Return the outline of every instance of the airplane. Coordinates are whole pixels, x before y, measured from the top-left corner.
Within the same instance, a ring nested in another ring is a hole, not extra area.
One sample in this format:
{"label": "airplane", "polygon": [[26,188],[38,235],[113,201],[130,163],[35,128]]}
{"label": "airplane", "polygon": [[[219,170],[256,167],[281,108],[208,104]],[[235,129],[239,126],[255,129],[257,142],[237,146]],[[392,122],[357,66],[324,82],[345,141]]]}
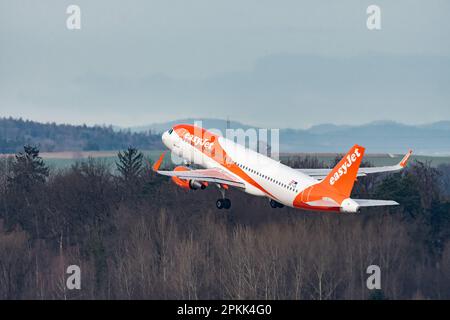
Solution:
{"label": "airplane", "polygon": [[[399,205],[396,201],[390,200],[355,199],[350,198],[355,180],[359,177],[382,172],[394,172],[405,168],[412,151],[408,152],[398,164],[389,166],[375,167],[359,167],[366,148],[355,144],[333,169],[295,169],[234,142],[201,127],[188,124],[179,124],[162,133],[162,141],[170,151],[185,160],[186,166],[176,166],[173,171],[159,170],[166,152],[163,152],[151,168],[159,174],[169,176],[175,184],[185,189],[205,189],[210,184],[215,184],[223,196],[216,201],[216,208],[221,209],[231,209],[231,200],[225,197],[225,192],[230,187],[234,187],[252,195],[268,198],[271,208],[280,208],[286,206],[307,210],[318,211],[349,213],[357,213],[364,207]],[[191,169],[190,164],[198,165],[203,169]]]}

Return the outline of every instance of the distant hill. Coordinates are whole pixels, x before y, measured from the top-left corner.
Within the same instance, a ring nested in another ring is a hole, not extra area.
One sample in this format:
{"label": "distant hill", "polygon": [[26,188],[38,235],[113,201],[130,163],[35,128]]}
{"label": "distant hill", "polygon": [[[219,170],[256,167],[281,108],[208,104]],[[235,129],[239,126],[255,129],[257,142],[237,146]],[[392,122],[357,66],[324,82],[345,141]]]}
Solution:
{"label": "distant hill", "polygon": [[132,133],[128,131],[115,131],[112,127],[98,126],[89,127],[85,125],[79,126],[63,124],[47,123],[42,123],[20,119],[6,118],[0,118],[0,153],[14,153],[23,149],[24,144],[38,145],[43,152],[60,151],[86,151],[109,150],[116,150],[125,148],[131,145],[143,149],[149,150],[162,148],[160,136],[142,132],[136,133]]}
{"label": "distant hill", "polygon": [[[411,147],[416,154],[439,155],[450,155],[450,121],[441,121],[424,125],[407,125],[391,121],[377,121],[357,126],[347,125],[323,124],[315,125],[308,129],[280,129],[280,152],[343,152],[356,143],[364,145],[369,153],[404,153]],[[193,123],[194,119],[182,119],[174,121],[149,125],[141,128],[155,133],[164,131],[178,123]],[[204,128],[215,128],[225,132],[227,125],[226,120],[202,118]],[[230,127],[234,129],[238,128],[247,129],[253,127],[231,120]],[[140,131],[138,127],[129,130]]]}
{"label": "distant hill", "polygon": [[396,153],[401,153],[406,152],[408,148],[413,149],[416,154],[439,155],[450,155],[450,121],[446,125],[442,122],[426,125],[416,126],[384,121],[370,123],[358,126],[334,126],[320,130],[312,128],[307,130],[281,130],[280,135],[281,145],[281,149],[285,151],[290,151],[307,150],[311,152],[322,152],[326,150],[333,152],[342,152],[349,148],[353,144],[357,143],[366,147],[368,152],[375,153],[381,152]]}
{"label": "distant hill", "polygon": [[[204,128],[212,128],[220,130],[223,133],[227,127],[227,120],[208,118],[195,119],[193,118],[185,118],[172,121],[161,123],[156,123],[145,126],[139,126],[126,128],[124,129],[129,130],[132,132],[137,132],[150,131],[154,133],[160,133],[171,128],[173,126],[177,124],[183,123],[192,124],[196,121],[201,121]],[[244,129],[252,128],[252,126],[246,125],[236,121],[230,121],[230,128],[235,129],[241,128]]]}
{"label": "distant hill", "polygon": [[[328,124],[316,125],[308,129],[280,129],[280,152],[299,152],[342,153],[349,149],[353,144],[357,143],[366,147],[368,153],[405,153],[409,148],[413,149],[415,154],[430,155],[450,155],[450,121],[444,121],[423,125],[407,125],[391,121],[378,121],[357,126]],[[0,118],[0,153],[13,153],[21,149],[24,144],[38,144],[42,151],[80,151],[113,150],[122,149],[132,145],[141,149],[152,150],[164,148],[161,142],[160,133],[179,123],[193,123],[195,119],[182,119],[140,127],[123,129],[103,126],[86,126],[60,125],[52,123],[46,124],[18,119]],[[224,132],[227,127],[227,120],[205,118],[201,119],[203,127],[209,129],[214,128]],[[229,127],[233,129],[248,129],[253,127],[236,121],[230,121]]]}

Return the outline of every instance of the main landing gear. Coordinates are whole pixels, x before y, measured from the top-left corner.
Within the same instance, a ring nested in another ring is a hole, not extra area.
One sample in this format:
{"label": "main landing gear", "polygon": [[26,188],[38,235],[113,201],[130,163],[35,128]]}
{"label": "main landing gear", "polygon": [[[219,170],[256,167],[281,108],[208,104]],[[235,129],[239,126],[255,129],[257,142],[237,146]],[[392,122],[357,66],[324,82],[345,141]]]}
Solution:
{"label": "main landing gear", "polygon": [[225,198],[223,199],[218,199],[216,202],[216,207],[219,209],[230,209],[231,205],[231,203],[230,199]]}
{"label": "main landing gear", "polygon": [[230,209],[231,207],[231,203],[230,199],[226,198],[225,195],[225,190],[226,190],[223,186],[219,185],[218,186],[222,196],[222,198],[217,200],[216,203],[217,210],[218,209]]}
{"label": "main landing gear", "polygon": [[270,203],[269,201],[271,207],[274,208],[283,208],[284,206],[284,205],[272,199],[271,198]]}

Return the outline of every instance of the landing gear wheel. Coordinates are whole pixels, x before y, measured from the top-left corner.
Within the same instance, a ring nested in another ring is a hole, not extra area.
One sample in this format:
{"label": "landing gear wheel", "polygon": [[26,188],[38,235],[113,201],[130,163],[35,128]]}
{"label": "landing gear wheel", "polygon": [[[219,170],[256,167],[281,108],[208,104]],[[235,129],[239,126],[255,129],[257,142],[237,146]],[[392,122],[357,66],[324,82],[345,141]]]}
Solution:
{"label": "landing gear wheel", "polygon": [[224,204],[224,208],[226,209],[230,209],[231,205],[231,203],[230,199],[223,199]]}
{"label": "landing gear wheel", "polygon": [[223,199],[218,199],[216,202],[216,207],[219,209],[230,209],[231,205],[231,201],[229,199],[225,198]]}
{"label": "landing gear wheel", "polygon": [[269,201],[271,207],[274,208],[280,208],[284,207],[284,205],[272,199],[271,198],[270,203]]}
{"label": "landing gear wheel", "polygon": [[216,205],[217,209],[223,209],[224,207],[224,203],[223,199],[219,199],[216,201]]}
{"label": "landing gear wheel", "polygon": [[276,202],[275,201],[271,199],[270,202],[269,201],[271,207],[273,208],[277,208],[278,207]]}

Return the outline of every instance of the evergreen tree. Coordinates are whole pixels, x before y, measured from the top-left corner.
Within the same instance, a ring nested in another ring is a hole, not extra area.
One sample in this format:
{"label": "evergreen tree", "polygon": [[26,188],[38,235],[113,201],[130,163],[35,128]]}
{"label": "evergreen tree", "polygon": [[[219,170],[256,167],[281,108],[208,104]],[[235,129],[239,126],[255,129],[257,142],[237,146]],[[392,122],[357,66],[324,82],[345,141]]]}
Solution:
{"label": "evergreen tree", "polygon": [[43,160],[39,155],[39,150],[36,146],[24,145],[24,152],[20,152],[15,155],[15,160],[12,165],[12,170],[11,174],[8,178],[8,181],[11,186],[20,188],[23,191],[30,191],[33,186],[40,183],[44,183],[49,175],[49,168],[45,164]]}
{"label": "evergreen tree", "polygon": [[412,217],[414,217],[424,211],[421,204],[420,191],[418,184],[413,175],[409,174],[395,173],[396,174],[389,175],[378,184],[374,191],[374,198],[381,199],[391,199],[399,202],[406,212]]}
{"label": "evergreen tree", "polygon": [[143,172],[144,169],[143,164],[143,154],[137,149],[133,147],[129,147],[127,150],[118,153],[119,160],[116,164],[117,168],[121,175],[121,176],[125,182],[132,182],[139,178]]}
{"label": "evergreen tree", "polygon": [[49,169],[39,155],[39,150],[36,146],[24,145],[24,151],[16,154],[12,166],[10,175],[7,178],[7,198],[4,208],[5,214],[4,216],[6,225],[11,228],[17,224],[19,225],[30,234],[32,239],[36,239],[40,237],[42,222],[42,218],[41,211],[38,209],[45,193],[44,189],[44,185],[49,175]]}

